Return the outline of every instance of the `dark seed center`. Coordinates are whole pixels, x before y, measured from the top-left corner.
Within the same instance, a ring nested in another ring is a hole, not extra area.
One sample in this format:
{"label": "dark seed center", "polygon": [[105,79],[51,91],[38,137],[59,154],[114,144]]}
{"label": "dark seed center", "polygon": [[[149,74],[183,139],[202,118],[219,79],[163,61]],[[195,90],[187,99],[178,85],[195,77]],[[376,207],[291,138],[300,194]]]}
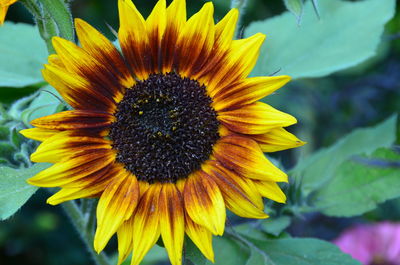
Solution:
{"label": "dark seed center", "polygon": [[209,158],[214,144],[219,138],[218,130],[219,124],[215,110],[211,106],[211,98],[207,95],[205,86],[200,85],[197,81],[182,77],[175,73],[151,74],[148,79],[139,82],[133,87],[127,90],[115,113],[116,121],[112,124],[109,136],[113,143],[113,148],[117,150],[117,161],[121,163],[139,179],[150,183],[159,182],[175,182],[179,179],[188,177],[190,173],[200,168],[201,164]]}

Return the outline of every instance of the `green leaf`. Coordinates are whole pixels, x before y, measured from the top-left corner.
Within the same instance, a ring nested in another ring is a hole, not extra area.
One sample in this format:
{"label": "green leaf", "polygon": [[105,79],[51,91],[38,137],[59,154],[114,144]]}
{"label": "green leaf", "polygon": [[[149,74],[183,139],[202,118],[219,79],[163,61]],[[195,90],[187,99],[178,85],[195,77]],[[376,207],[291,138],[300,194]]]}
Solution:
{"label": "green leaf", "polygon": [[284,0],[284,3],[286,7],[289,11],[293,13],[293,14],[296,18],[298,24],[300,24],[301,18],[303,11],[303,1],[301,0]]}
{"label": "green leaf", "polygon": [[287,238],[283,239],[279,239],[262,241],[250,239],[248,240],[253,243],[256,250],[264,252],[270,258],[271,262],[257,263],[252,263],[259,265],[267,265],[271,264],[276,265],[361,265],[359,262],[353,259],[347,254],[340,251],[338,247],[325,241],[308,238]]}
{"label": "green leaf", "polygon": [[43,7],[50,15],[56,24],[60,34],[60,36],[73,42],[74,38],[73,24],[71,14],[67,6],[67,1],[61,0],[39,0],[43,6]]}
{"label": "green leaf", "polygon": [[314,15],[313,4],[309,0],[305,5],[301,26],[294,24],[292,15],[288,12],[273,18],[250,24],[245,32],[245,36],[250,36],[258,32],[266,33],[267,37],[266,43],[262,47],[258,62],[252,74],[256,76],[270,74],[277,71],[281,74],[291,75],[293,79],[309,77],[321,77],[358,64],[373,56],[380,41],[385,23],[393,17],[395,9],[395,0],[367,0],[354,2],[335,0],[326,0],[318,2],[321,15],[320,20]]}
{"label": "green leaf", "polygon": [[46,61],[47,53],[46,47],[37,30],[34,26],[20,23],[18,24],[7,22],[0,28],[0,87],[22,87],[32,85],[43,81],[40,69],[43,68],[43,63]]}
{"label": "green leaf", "polygon": [[29,168],[23,169],[15,169],[4,166],[0,167],[0,220],[4,220],[8,218],[15,213],[18,209],[22,207],[26,202],[34,193],[38,188],[30,185],[26,183],[26,179],[30,178],[40,171],[48,167],[48,164],[44,164],[36,164]]}
{"label": "green leaf", "polygon": [[251,248],[249,259],[247,260],[246,265],[256,265],[254,264],[260,265],[264,264],[265,265],[272,265],[275,263],[270,262],[267,257],[260,252],[253,248]]}
{"label": "green leaf", "polygon": [[271,218],[267,219],[263,222],[261,226],[264,231],[275,236],[277,236],[290,225],[291,221],[291,218],[288,216],[280,216],[282,217],[275,218]]}
{"label": "green leaf", "polygon": [[400,196],[400,155],[388,149],[379,149],[369,156],[357,157],[349,161],[344,162],[335,173],[335,177],[329,182],[322,189],[318,190],[312,201],[317,209],[330,216],[346,216],[346,217],[359,215],[375,208],[377,204]]}
{"label": "green leaf", "polygon": [[394,142],[395,138],[396,116],[393,116],[380,124],[374,127],[356,130],[341,139],[332,146],[321,150],[317,152],[305,159],[299,162],[297,166],[290,171],[290,174],[296,177],[301,177],[302,187],[302,192],[307,195],[325,185],[335,176],[335,172],[339,165],[353,156],[365,153],[366,154],[370,154],[378,148],[391,146]]}

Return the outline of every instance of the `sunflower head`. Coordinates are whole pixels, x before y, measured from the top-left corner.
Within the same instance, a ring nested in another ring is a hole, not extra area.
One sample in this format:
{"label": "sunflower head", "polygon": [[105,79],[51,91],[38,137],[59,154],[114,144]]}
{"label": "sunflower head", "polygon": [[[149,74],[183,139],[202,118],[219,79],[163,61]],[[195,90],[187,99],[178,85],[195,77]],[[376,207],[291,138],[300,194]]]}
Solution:
{"label": "sunflower head", "polygon": [[147,252],[161,237],[172,264],[181,264],[184,235],[188,236],[208,259],[213,260],[212,235],[223,235],[227,208],[239,216],[250,218],[266,218],[262,197],[283,203],[286,197],[276,182],[287,182],[287,175],[275,166],[263,154],[299,146],[304,143],[283,128],[296,123],[296,119],[258,100],[272,93],[290,80],[289,76],[259,77],[248,77],[255,63],[265,36],[260,33],[245,39],[232,40],[239,12],[234,8],[218,23],[214,24],[212,3],[206,3],[200,11],[187,20],[185,0],[174,0],[167,8],[165,0],[159,0],[148,18],[144,19],[130,0],[119,0],[120,27],[118,33],[121,53],[102,34],[82,20],[75,20],[76,30],[82,47],[56,36],[52,41],[57,54],[51,55],[43,71],[44,78],[56,89],[73,109],[31,121],[34,128],[21,131],[25,136],[42,142],[30,159],[35,162],[49,162],[55,164],[28,180],[31,184],[43,187],[61,187],[59,191],[47,200],[51,205],[78,198],[99,197],[97,209],[97,227],[94,243],[96,251],[102,251],[111,237],[118,233],[119,264],[133,251],[132,264],[139,264]]}

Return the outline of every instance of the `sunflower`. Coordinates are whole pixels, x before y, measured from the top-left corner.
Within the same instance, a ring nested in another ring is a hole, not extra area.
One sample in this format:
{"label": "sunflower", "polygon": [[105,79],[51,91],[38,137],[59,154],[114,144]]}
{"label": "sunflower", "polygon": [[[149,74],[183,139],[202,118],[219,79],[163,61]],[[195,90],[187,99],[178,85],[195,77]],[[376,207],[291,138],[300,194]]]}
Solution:
{"label": "sunflower", "polygon": [[14,4],[17,0],[0,0],[0,24],[1,26],[4,22],[6,14],[10,5]]}
{"label": "sunflower", "polygon": [[79,198],[99,197],[94,247],[97,252],[102,251],[112,236],[117,233],[120,264],[133,251],[132,264],[138,264],[161,236],[172,265],[181,264],[185,233],[194,242],[207,259],[213,260],[212,235],[223,235],[226,218],[226,208],[239,216],[249,218],[266,218],[262,197],[283,203],[286,197],[276,182],[287,182],[287,175],[271,163],[263,154],[299,146],[304,143],[282,128],[296,123],[296,119],[258,100],[272,93],[290,80],[289,76],[259,77],[247,77],[255,64],[265,36],[259,33],[245,39],[232,40],[239,12],[234,8],[218,23],[214,24],[212,3],[206,3],[200,11],[187,20],[185,0],[174,0],[167,8],[165,0],[160,0],[145,20],[130,0],[119,0],[120,27],[118,33],[121,52],[98,31],[80,19],[75,20],[77,34],[82,47],[59,37],[52,39],[56,54],[50,55],[42,75],[62,96],[73,109],[31,121],[34,128],[21,131],[24,136],[43,142],[31,156],[32,161],[55,163],[28,180],[30,184],[42,187],[61,187],[59,191],[47,200],[52,205]]}

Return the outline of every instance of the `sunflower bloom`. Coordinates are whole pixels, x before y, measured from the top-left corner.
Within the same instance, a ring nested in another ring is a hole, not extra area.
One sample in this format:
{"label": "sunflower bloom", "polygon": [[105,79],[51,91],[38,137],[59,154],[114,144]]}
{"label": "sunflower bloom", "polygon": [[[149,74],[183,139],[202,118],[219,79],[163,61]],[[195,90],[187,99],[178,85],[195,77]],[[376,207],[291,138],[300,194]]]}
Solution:
{"label": "sunflower bloom", "polygon": [[55,164],[28,180],[33,185],[44,187],[61,187],[60,191],[49,198],[47,202],[53,205],[78,198],[99,197],[94,247],[97,252],[102,251],[112,236],[117,233],[120,265],[132,251],[132,265],[139,264],[145,255],[161,236],[172,265],[181,264],[185,232],[208,259],[213,262],[212,235],[223,235],[226,218],[226,208],[239,216],[249,218],[266,218],[262,197],[283,203],[286,198],[276,182],[287,182],[287,175],[267,160],[262,152],[272,152],[300,146],[304,143],[282,128],[296,123],[296,119],[258,100],[272,93],[290,80],[289,76],[261,77],[247,77],[255,64],[265,36],[260,33],[245,39],[232,40],[239,12],[234,8],[218,23],[214,24],[212,3],[206,3],[200,11],[187,20],[185,0],[174,0],[167,8],[165,0],[160,0],[145,20],[130,0],[119,0],[120,29],[118,33],[121,53],[102,34],[82,20],[75,19],[76,30],[82,47],[58,37],[52,39],[56,54],[50,56],[43,72],[44,78],[55,87],[73,109],[31,121],[34,128],[20,131],[25,136],[42,142],[30,159],[35,162],[49,162]]}
{"label": "sunflower bloom", "polygon": [[1,26],[4,22],[6,14],[10,5],[14,4],[17,0],[0,0],[0,24]]}

